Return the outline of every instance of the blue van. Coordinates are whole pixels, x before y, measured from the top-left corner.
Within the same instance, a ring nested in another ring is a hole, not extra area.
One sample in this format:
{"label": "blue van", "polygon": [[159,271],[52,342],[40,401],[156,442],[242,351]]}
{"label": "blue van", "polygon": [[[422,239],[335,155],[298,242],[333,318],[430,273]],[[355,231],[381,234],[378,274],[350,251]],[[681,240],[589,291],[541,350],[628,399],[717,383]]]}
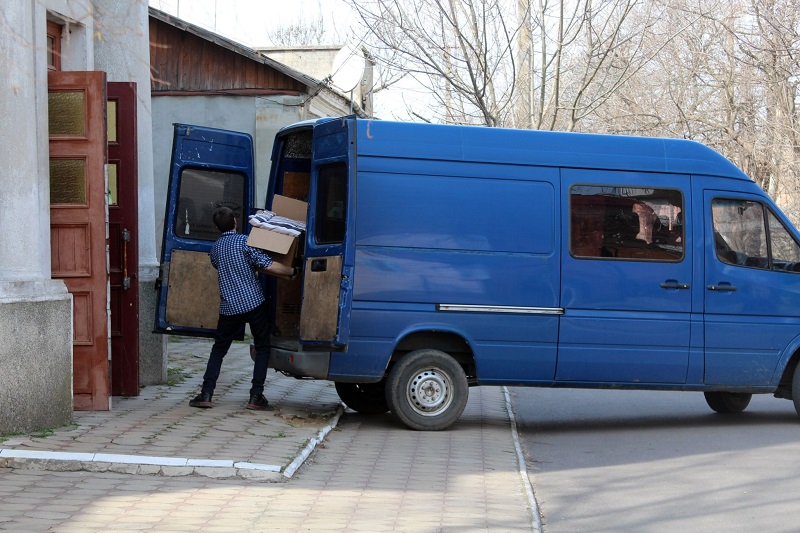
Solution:
{"label": "blue van", "polygon": [[[270,279],[274,327],[270,367],[293,377],[332,380],[344,404],[361,413],[393,412],[408,428],[441,431],[457,421],[465,406],[470,386],[487,385],[699,391],[714,411],[733,414],[745,410],[753,394],[766,393],[792,400],[800,414],[800,275],[800,234],[762,189],[724,157],[699,143],[684,140],[370,121],[347,117],[302,122],[282,129],[275,138],[265,207],[269,209],[276,194],[308,202],[307,227],[297,264],[304,272],[294,281]],[[209,214],[216,205],[230,205],[240,218],[239,228],[249,228],[245,217],[255,211],[253,142],[247,134],[176,124],[163,243],[157,330],[182,335],[213,335],[218,309],[216,275],[206,255],[217,236]]]}

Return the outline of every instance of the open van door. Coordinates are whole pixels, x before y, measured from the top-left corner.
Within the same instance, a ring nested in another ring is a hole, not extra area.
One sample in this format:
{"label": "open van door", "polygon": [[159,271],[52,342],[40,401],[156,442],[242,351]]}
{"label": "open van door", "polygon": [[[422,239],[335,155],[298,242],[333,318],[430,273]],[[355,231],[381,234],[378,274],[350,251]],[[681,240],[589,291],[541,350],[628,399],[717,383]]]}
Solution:
{"label": "open van door", "polygon": [[354,216],[355,148],[355,119],[334,119],[315,123],[313,132],[311,180],[304,264],[303,298],[300,325],[300,341],[304,346],[343,350],[347,347],[351,310],[354,257],[352,237]]}
{"label": "open van door", "polygon": [[220,206],[230,207],[236,215],[239,232],[249,232],[247,218],[253,206],[254,190],[254,164],[253,141],[249,134],[180,124],[176,124],[174,130],[173,149],[165,216],[159,279],[157,285],[159,295],[155,332],[213,338],[219,314],[219,295],[217,274],[210,261],[209,253],[213,244],[220,235],[212,220],[213,211]]}

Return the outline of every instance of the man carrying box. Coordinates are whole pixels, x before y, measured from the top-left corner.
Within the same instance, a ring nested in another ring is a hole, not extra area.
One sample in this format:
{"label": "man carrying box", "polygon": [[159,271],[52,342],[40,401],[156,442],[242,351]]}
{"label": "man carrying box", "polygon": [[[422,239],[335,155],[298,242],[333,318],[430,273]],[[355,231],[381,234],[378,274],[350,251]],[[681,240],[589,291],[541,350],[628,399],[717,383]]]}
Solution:
{"label": "man carrying box", "polygon": [[265,251],[248,246],[246,236],[237,232],[237,222],[234,212],[228,207],[219,207],[213,214],[213,222],[222,234],[211,249],[211,264],[217,269],[220,293],[219,319],[200,393],[188,403],[193,407],[211,408],[214,390],[220,373],[223,360],[243,324],[249,323],[254,340],[256,354],[249,400],[246,407],[253,410],[272,410],[263,393],[270,351],[270,342],[268,305],[258,278],[259,272],[291,279],[297,276],[298,269],[274,262]]}

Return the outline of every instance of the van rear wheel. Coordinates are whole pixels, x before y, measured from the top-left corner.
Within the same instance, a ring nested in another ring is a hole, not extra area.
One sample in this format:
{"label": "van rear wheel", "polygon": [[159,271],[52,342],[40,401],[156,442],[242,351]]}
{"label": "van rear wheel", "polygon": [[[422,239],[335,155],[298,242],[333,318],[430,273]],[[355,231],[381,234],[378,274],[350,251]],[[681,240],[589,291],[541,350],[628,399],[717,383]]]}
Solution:
{"label": "van rear wheel", "polygon": [[468,384],[464,369],[449,355],[439,350],[423,349],[411,352],[400,360],[390,371],[387,382],[386,399],[392,413],[411,429],[432,431],[445,429],[453,424],[460,416],[465,408],[468,396]]}
{"label": "van rear wheel", "polygon": [[383,414],[389,410],[385,395],[386,384],[386,380],[375,383],[357,383],[335,382],[335,388],[340,399],[345,403],[347,407],[364,415],[372,415]]}
{"label": "van rear wheel", "polygon": [[704,393],[706,401],[711,409],[718,413],[725,414],[733,414],[742,412],[749,404],[753,395],[749,393],[739,393],[720,391],[711,391]]}

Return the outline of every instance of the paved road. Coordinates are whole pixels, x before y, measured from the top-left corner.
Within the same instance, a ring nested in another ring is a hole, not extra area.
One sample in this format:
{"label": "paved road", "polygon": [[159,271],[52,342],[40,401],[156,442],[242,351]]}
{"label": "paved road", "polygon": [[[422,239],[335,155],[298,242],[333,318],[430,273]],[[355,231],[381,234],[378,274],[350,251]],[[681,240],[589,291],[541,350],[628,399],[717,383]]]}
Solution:
{"label": "paved road", "polygon": [[522,440],[529,459],[528,469],[543,518],[544,533],[613,532],[729,532],[740,531],[787,532],[800,530],[800,423],[790,401],[757,395],[743,414],[723,416],[711,412],[700,393],[513,388],[511,392]]}
{"label": "paved road", "polygon": [[517,457],[502,390],[498,388],[472,389],[465,413],[451,430],[442,432],[417,432],[408,430],[388,415],[368,418],[349,411],[342,416],[338,426],[290,480],[278,484],[238,478],[218,479],[194,475],[178,477],[88,471],[66,472],[0,468],[0,530],[69,533],[75,532],[154,531],[251,532],[274,531],[457,532],[531,532],[534,528],[525,485],[518,471]]}

